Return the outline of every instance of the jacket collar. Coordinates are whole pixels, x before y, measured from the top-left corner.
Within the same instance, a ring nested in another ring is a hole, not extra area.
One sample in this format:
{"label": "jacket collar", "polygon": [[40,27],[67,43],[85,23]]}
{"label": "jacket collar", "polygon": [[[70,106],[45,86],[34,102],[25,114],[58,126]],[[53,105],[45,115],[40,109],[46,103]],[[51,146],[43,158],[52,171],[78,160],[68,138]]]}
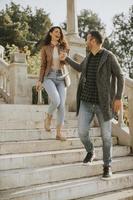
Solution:
{"label": "jacket collar", "polygon": [[[100,49],[102,50],[102,56],[100,60],[100,62],[98,68],[98,73],[100,69],[103,64],[106,60],[109,54],[108,50],[107,50],[104,48]],[[87,53],[89,54],[86,56],[84,63],[85,61],[83,71],[86,75],[87,64],[90,57],[91,53]]]}
{"label": "jacket collar", "polygon": [[103,52],[102,50],[102,56],[100,60],[100,62],[98,68],[98,73],[100,69],[103,64],[106,60],[109,54],[108,50],[107,50],[104,48],[102,48]]}

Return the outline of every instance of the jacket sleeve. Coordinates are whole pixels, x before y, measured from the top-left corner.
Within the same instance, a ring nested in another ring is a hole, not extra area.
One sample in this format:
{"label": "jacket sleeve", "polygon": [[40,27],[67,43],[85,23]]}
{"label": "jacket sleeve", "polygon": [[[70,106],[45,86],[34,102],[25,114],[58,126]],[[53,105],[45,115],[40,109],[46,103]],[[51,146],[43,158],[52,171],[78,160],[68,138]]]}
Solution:
{"label": "jacket sleeve", "polygon": [[74,61],[74,60],[67,56],[66,59],[65,59],[68,64],[74,69],[79,72],[83,71],[82,70],[82,64],[83,62],[80,63],[80,64]]}
{"label": "jacket sleeve", "polygon": [[123,90],[124,84],[124,76],[121,68],[119,63],[118,62],[118,61],[115,55],[113,54],[111,54],[111,70],[113,74],[114,74],[117,79],[117,91],[115,97],[115,99],[119,99],[119,101],[122,97]]}
{"label": "jacket sleeve", "polygon": [[43,82],[44,77],[47,65],[47,60],[45,48],[43,47],[41,50],[41,63],[40,70],[39,81]]}

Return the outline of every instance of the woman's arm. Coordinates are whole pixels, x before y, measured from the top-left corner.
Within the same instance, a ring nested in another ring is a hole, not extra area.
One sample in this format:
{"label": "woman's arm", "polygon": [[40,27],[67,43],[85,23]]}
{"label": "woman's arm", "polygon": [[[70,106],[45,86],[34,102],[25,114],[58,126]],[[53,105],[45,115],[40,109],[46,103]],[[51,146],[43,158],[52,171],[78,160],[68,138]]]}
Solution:
{"label": "woman's arm", "polygon": [[46,53],[44,46],[41,50],[41,63],[40,70],[39,81],[42,82],[43,82],[44,77],[46,69],[47,64]]}

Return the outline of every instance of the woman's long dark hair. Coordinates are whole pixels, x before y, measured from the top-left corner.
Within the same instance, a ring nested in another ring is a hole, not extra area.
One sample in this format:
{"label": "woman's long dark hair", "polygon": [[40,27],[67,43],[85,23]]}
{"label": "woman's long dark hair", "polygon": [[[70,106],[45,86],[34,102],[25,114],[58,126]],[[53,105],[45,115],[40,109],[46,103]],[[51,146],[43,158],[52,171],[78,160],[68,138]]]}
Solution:
{"label": "woman's long dark hair", "polygon": [[48,33],[47,33],[45,38],[43,42],[43,45],[49,45],[51,42],[51,37],[50,33],[54,31],[55,28],[56,30],[56,28],[60,30],[60,34],[61,34],[60,38],[58,42],[59,42],[60,47],[64,48],[68,48],[68,46],[67,41],[66,41],[62,30],[60,26],[53,26],[49,29]]}

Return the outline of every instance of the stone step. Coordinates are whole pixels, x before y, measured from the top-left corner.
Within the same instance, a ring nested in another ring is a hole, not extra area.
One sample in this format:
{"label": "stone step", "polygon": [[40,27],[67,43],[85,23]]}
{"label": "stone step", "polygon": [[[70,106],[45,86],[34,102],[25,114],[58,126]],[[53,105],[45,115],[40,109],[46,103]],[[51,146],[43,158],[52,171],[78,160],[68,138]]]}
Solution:
{"label": "stone step", "polygon": [[[0,130],[0,142],[13,141],[19,141],[36,140],[53,139],[55,139],[56,131],[55,129],[52,129],[51,132],[47,132],[43,129],[38,129],[34,130]],[[66,129],[63,129],[62,131],[66,136],[68,138],[74,137],[79,137],[77,128],[70,128]],[[91,128],[90,131],[90,136],[94,136],[97,137],[101,135],[100,133],[100,129],[98,128]]]}
{"label": "stone step", "polygon": [[[42,168],[26,169],[12,170],[0,171],[0,190],[15,188],[19,187],[23,187],[40,184],[49,183],[66,180],[73,179],[81,178],[90,177],[102,174],[102,171],[103,165],[102,161],[98,161],[94,162],[90,165],[83,165],[83,163],[53,166]],[[122,158],[118,158],[113,160],[113,172],[126,170],[133,169],[133,157],[124,157]],[[128,162],[128,167],[127,165]]]}
{"label": "stone step", "polygon": [[[43,114],[37,113],[38,114],[34,113],[36,114],[33,113],[31,116],[27,117],[23,116],[28,114],[23,114],[22,119],[21,118],[20,120],[18,116],[18,119],[10,119],[7,118],[3,120],[0,120],[0,129],[3,130],[9,130],[32,129],[44,129],[44,114],[42,113]],[[77,126],[77,121],[76,119],[74,120],[65,120],[64,124],[64,128],[76,128]],[[53,118],[51,127],[54,128],[56,127],[56,120],[54,119]],[[20,115],[20,113],[16,114],[19,116]]]}
{"label": "stone step", "polygon": [[23,188],[7,190],[5,191],[1,191],[1,195],[0,200],[52,200],[69,200],[76,199],[87,196],[92,195],[99,194],[107,192],[115,191],[133,187],[133,170],[128,170],[130,171],[119,172],[115,174],[110,178],[108,180],[104,180],[100,177],[102,176],[87,178],[83,178],[71,180],[57,182],[53,184],[47,183],[49,184],[44,184],[33,186],[31,188],[31,186]]}
{"label": "stone step", "polygon": [[[10,120],[23,120],[24,118],[27,119],[37,119],[39,117],[44,118],[45,114],[46,113],[48,109],[48,105],[28,105],[12,104],[3,104],[5,105],[1,105],[0,110],[1,115],[0,116],[0,121],[3,121],[7,119]],[[72,115],[71,112],[67,112],[66,110],[65,118],[68,119],[73,120],[77,120],[76,114]],[[53,119],[56,119],[56,111],[53,116]],[[21,112],[21,116],[20,114]]]}
{"label": "stone step", "polygon": [[[15,154],[1,155],[0,158],[0,170],[16,169],[23,168],[41,167],[53,165],[67,164],[71,163],[82,162],[86,154],[86,153],[85,149],[73,149],[71,150],[63,150],[57,151],[41,152],[33,153]],[[113,157],[117,157],[126,156],[130,154],[130,147],[124,146],[114,146],[113,149]],[[96,147],[95,150],[95,160],[99,160],[102,159],[102,147]]]}
{"label": "stone step", "polygon": [[[17,114],[21,112],[23,114],[27,113],[27,117],[34,113],[41,113],[45,114],[45,111],[46,113],[48,109],[48,105],[33,105],[17,104],[7,104],[5,105],[1,105],[0,109],[1,117],[0,115],[0,120],[1,120],[6,117],[8,117],[10,119],[17,119],[18,117],[18,115]],[[67,110],[65,115],[67,119],[77,119],[76,112],[67,112]],[[56,111],[53,117],[55,120],[56,116]],[[22,119],[22,115],[20,116],[19,114],[19,118]],[[25,116],[26,118],[26,115]]]}
{"label": "stone step", "polygon": [[[48,106],[46,105],[22,105],[9,104],[5,105],[1,105],[0,110],[1,115],[0,116],[0,129],[4,130],[9,129],[43,129],[44,127],[44,122],[45,112],[47,112]],[[69,114],[70,113],[66,112],[66,116],[65,120],[64,127],[65,128],[77,127],[77,118],[70,118],[69,120]],[[55,128],[56,126],[56,111],[53,116],[52,124],[52,128]],[[70,115],[71,117],[71,114]]]}
{"label": "stone step", "polygon": [[47,106],[43,105],[25,105],[11,104],[7,104],[5,105],[1,105],[0,108],[0,113],[1,113],[0,117],[0,121],[8,120],[8,121],[12,120],[16,120],[31,119],[35,119],[39,117],[43,117],[44,119],[44,115],[47,110]]}
{"label": "stone step", "polygon": [[[38,140],[28,141],[10,142],[1,142],[0,145],[0,154],[4,154],[21,153],[38,152],[47,151],[69,149],[83,148],[83,146],[79,138],[70,138],[65,141],[55,140],[57,139],[45,140]],[[102,141],[101,137],[92,137],[91,139],[95,147],[100,146],[102,146]],[[116,137],[112,137],[112,142],[114,145],[117,144],[117,139]]]}
{"label": "stone step", "polygon": [[133,200],[133,189],[124,189],[117,191],[113,192],[105,193],[101,195],[96,195],[91,197],[79,198],[76,200]]}

